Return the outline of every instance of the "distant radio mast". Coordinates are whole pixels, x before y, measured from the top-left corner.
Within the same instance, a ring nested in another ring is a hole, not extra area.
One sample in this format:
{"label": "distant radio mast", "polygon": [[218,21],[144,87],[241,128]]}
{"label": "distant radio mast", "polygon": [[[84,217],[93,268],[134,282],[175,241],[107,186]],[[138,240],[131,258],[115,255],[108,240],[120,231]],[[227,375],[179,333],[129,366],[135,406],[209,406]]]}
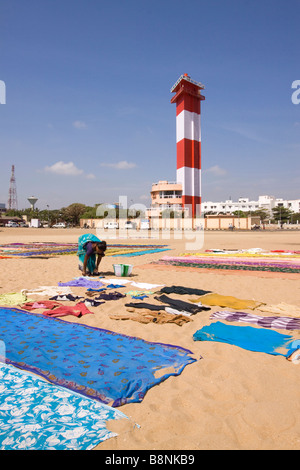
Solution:
{"label": "distant radio mast", "polygon": [[9,190],[8,207],[9,210],[16,210],[18,209],[17,200],[16,181],[15,180],[15,168],[13,164],[12,166],[12,170],[11,174]]}

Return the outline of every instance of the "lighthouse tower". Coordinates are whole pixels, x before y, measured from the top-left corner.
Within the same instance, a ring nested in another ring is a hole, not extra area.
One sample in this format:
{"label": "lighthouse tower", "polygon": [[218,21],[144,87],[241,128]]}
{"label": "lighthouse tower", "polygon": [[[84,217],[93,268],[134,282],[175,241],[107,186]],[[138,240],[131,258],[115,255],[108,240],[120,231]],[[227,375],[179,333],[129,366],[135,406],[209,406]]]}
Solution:
{"label": "lighthouse tower", "polygon": [[201,136],[200,113],[200,102],[206,98],[200,94],[204,87],[202,84],[193,80],[186,74],[183,74],[177,81],[170,90],[176,94],[171,98],[171,103],[176,103],[176,133],[177,155],[177,170],[176,175],[177,183],[182,184],[182,206],[188,209],[189,216],[193,218],[200,215],[201,201]]}

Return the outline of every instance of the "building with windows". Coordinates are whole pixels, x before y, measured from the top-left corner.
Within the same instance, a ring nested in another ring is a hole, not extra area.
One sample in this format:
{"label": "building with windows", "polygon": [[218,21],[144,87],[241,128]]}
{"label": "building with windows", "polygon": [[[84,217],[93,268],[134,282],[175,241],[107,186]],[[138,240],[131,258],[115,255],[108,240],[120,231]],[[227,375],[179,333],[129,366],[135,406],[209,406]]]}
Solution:
{"label": "building with windows", "polygon": [[248,198],[239,198],[236,202],[231,199],[227,200],[223,202],[216,202],[206,201],[201,204],[201,210],[202,214],[209,213],[213,213],[217,214],[221,213],[226,214],[232,213],[237,211],[246,212],[250,212],[259,210],[263,209],[267,210],[271,215],[272,209],[278,206],[283,207],[292,211],[296,213],[300,211],[300,199],[296,200],[284,200],[281,198],[275,198],[274,196],[260,195],[257,201],[251,200]]}
{"label": "building with windows", "polygon": [[[300,213],[300,199],[292,200],[285,200],[281,198],[275,198],[274,196],[262,195],[256,200],[250,200],[249,198],[243,197],[239,198],[237,202],[230,199],[219,202],[205,201],[201,203],[201,215],[210,214],[221,214],[228,215],[238,211],[243,212],[252,212],[263,209],[267,211],[271,216],[272,212],[272,209],[278,206],[290,210],[295,213]],[[147,217],[159,217],[164,210],[175,211],[183,210],[181,191],[181,185],[177,183],[170,183],[166,181],[160,181],[152,185],[151,196],[151,208],[147,210]]]}

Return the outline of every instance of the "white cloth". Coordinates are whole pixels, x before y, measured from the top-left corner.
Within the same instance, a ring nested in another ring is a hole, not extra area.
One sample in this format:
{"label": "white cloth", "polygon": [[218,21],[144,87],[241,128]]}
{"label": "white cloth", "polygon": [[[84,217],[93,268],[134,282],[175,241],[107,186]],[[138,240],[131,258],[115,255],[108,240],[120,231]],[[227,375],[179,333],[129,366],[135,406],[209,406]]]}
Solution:
{"label": "white cloth", "polygon": [[134,281],[130,284],[134,287],[140,288],[143,289],[148,289],[150,290],[155,288],[162,287],[165,285],[163,284],[154,284],[144,283],[134,282]]}
{"label": "white cloth", "polygon": [[52,296],[68,294],[73,294],[73,293],[69,286],[41,286],[31,291],[24,289],[20,291],[28,296],[35,295],[48,296]]}

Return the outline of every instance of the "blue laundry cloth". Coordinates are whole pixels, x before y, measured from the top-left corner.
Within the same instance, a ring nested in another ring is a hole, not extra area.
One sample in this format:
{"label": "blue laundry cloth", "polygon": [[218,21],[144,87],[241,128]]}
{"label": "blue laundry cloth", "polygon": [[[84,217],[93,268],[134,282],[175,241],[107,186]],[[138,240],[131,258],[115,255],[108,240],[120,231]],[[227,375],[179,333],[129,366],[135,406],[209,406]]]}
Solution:
{"label": "blue laundry cloth", "polygon": [[179,346],[146,341],[140,338],[119,334],[111,331],[31,313],[19,309],[0,307],[0,340],[5,344],[6,362],[44,377],[50,382],[67,388],[112,406],[119,406],[126,403],[142,401],[148,389],[166,380],[169,376],[179,375],[186,366],[196,361],[191,352]]}
{"label": "blue laundry cloth", "polygon": [[116,284],[109,284],[105,287],[110,288],[114,289],[112,288],[118,288],[125,287],[124,285]]}
{"label": "blue laundry cloth", "polygon": [[285,335],[272,330],[256,328],[249,326],[243,326],[227,325],[220,322],[216,322],[204,327],[196,332],[193,336],[194,341],[213,341],[226,343],[238,346],[247,350],[267,353],[273,355],[281,355],[287,357],[295,350],[297,349],[295,338],[289,335]]}

